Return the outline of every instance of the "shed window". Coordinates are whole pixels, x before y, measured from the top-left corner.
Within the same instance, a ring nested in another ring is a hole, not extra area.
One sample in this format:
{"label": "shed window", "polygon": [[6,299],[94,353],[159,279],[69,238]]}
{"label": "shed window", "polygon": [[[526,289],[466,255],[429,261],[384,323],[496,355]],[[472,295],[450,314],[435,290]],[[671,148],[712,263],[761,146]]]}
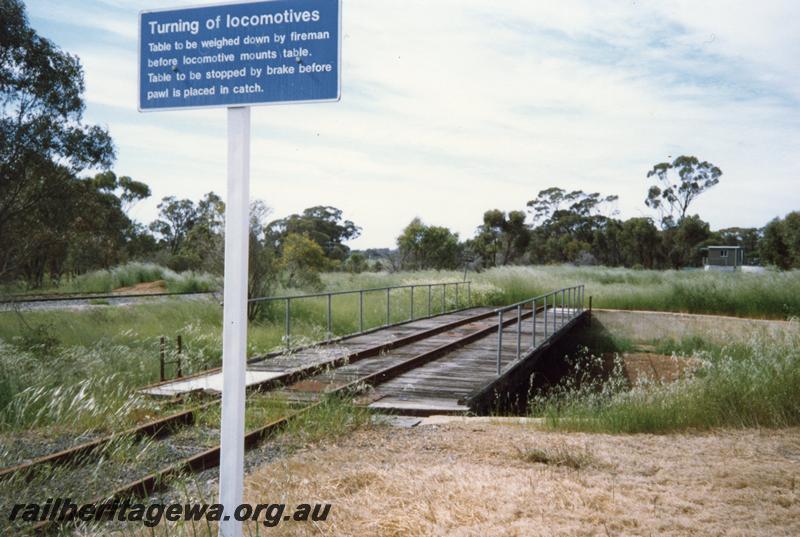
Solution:
{"label": "shed window", "polygon": [[726,250],[720,250],[720,257],[724,257],[727,258],[728,256],[728,251]]}

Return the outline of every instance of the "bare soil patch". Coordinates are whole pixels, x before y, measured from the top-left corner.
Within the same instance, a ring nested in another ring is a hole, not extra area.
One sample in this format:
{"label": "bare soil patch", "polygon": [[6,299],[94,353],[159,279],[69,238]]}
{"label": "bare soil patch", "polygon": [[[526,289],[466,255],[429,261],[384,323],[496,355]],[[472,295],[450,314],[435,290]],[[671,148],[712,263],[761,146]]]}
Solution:
{"label": "bare soil patch", "polygon": [[700,365],[698,359],[643,352],[637,353],[624,353],[621,357],[624,375],[632,385],[642,384],[647,382],[668,383],[690,376]]}
{"label": "bare soil patch", "polygon": [[529,425],[482,422],[464,421],[406,429],[379,428],[359,431],[335,444],[317,446],[268,464],[247,477],[245,498],[248,502],[333,503],[327,523],[285,523],[269,531],[276,535],[476,536],[703,535],[750,536],[800,536],[800,429],[727,431],[700,434],[644,435],[605,435],[545,432]]}
{"label": "bare soil patch", "polygon": [[165,280],[158,280],[150,282],[144,282],[131,286],[118,288],[113,290],[113,293],[118,294],[139,294],[162,293],[167,291],[166,282]]}

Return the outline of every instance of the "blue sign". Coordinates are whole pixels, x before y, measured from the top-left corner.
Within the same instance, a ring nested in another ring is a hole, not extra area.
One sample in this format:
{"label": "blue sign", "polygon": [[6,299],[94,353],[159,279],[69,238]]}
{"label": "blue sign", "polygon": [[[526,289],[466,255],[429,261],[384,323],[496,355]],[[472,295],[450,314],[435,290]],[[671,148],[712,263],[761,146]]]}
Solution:
{"label": "blue sign", "polygon": [[340,98],[340,45],[341,11],[340,0],[271,0],[140,12],[139,74],[139,111],[174,109],[307,102],[334,101]]}

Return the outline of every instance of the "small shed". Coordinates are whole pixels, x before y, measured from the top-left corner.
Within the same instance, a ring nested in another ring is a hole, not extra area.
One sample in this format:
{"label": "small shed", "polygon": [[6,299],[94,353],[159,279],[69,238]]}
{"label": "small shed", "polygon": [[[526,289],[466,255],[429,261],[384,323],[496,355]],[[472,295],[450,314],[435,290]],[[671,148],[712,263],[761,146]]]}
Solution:
{"label": "small shed", "polygon": [[744,251],[742,247],[738,246],[709,246],[705,248],[706,254],[703,259],[703,265],[706,270],[727,270],[731,271],[741,267],[744,263]]}

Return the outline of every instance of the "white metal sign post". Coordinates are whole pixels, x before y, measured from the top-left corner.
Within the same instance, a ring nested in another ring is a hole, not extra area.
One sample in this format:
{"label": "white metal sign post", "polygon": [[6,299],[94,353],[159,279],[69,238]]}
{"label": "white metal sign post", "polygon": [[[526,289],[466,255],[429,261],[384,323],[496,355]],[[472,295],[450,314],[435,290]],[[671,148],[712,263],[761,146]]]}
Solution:
{"label": "white metal sign post", "polygon": [[[247,346],[247,307],[249,216],[250,132],[250,107],[230,107],[227,112],[228,130],[228,143],[227,202],[225,212],[225,251],[223,325],[223,383],[220,438],[221,442],[220,467],[220,503],[225,506],[226,515],[231,516],[232,507],[242,504],[243,480],[246,354]],[[236,537],[242,534],[240,524],[232,517],[220,522],[220,535]]]}
{"label": "white metal sign post", "polygon": [[220,523],[220,536],[241,537],[241,521],[237,520],[237,507],[242,504],[246,375],[250,143],[250,105],[336,101],[340,99],[341,0],[265,0],[141,12],[139,20],[139,111],[149,111],[226,106],[228,118],[228,162],[225,231],[224,303],[223,314],[223,384],[221,420],[220,501],[224,507],[223,519]]}

